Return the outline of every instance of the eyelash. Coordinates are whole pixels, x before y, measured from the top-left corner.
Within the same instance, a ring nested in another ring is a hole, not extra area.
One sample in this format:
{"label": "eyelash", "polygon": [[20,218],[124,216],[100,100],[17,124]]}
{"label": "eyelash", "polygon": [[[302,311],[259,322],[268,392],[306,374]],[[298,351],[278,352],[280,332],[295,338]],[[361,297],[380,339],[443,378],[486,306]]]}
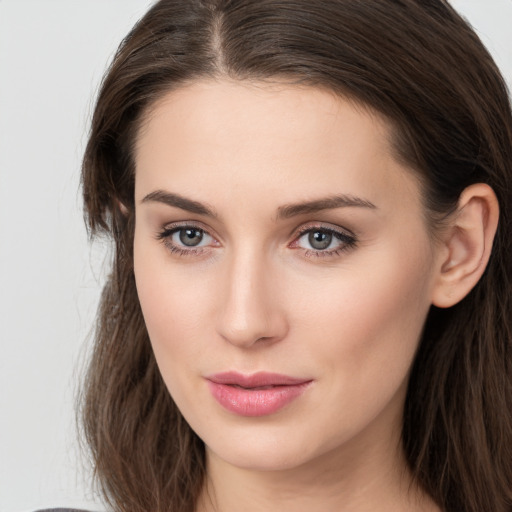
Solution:
{"label": "eyelash", "polygon": [[[319,225],[308,225],[298,231],[292,243],[292,249],[302,249],[299,247],[293,247],[303,236],[316,231],[331,235],[343,245],[334,249],[328,249],[324,250],[316,249],[304,249],[304,256],[308,258],[326,258],[339,256],[353,248],[357,245],[357,240],[354,235],[345,231]],[[174,225],[165,228],[157,234],[156,238],[163,243],[170,252],[179,256],[198,256],[204,253],[205,247],[193,247],[186,249],[176,245],[171,241],[174,234],[186,229],[194,229],[210,236],[208,232],[199,226],[192,224],[185,224],[181,225]]]}
{"label": "eyelash", "polygon": [[355,235],[344,231],[319,225],[310,225],[299,230],[292,244],[296,244],[301,238],[310,233],[319,232],[331,235],[335,239],[342,244],[338,247],[333,249],[318,250],[320,249],[304,249],[304,255],[309,258],[331,258],[342,255],[344,253],[356,247],[357,241]]}
{"label": "eyelash", "polygon": [[183,224],[181,225],[175,225],[165,228],[157,234],[157,239],[160,240],[169,251],[180,256],[196,256],[202,254],[204,251],[204,247],[192,247],[188,249],[184,249],[176,245],[172,241],[172,237],[174,234],[187,229],[193,229],[201,231],[203,233],[207,233],[207,231],[199,226],[191,224]]}

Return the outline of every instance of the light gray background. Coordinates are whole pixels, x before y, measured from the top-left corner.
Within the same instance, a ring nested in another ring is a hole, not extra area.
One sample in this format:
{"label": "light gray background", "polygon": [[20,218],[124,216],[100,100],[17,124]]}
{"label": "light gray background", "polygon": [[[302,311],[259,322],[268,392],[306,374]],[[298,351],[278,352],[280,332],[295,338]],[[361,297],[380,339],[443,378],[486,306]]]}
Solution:
{"label": "light gray background", "polygon": [[[26,512],[38,508],[65,505],[99,510],[103,508],[91,490],[89,471],[80,461],[75,434],[73,405],[77,379],[99,294],[107,248],[100,244],[89,246],[82,219],[79,185],[79,167],[95,92],[107,63],[121,39],[152,2],[148,0],[0,0],[0,385],[0,512]],[[510,84],[512,78],[512,0],[454,0],[453,4],[471,21],[493,54]]]}

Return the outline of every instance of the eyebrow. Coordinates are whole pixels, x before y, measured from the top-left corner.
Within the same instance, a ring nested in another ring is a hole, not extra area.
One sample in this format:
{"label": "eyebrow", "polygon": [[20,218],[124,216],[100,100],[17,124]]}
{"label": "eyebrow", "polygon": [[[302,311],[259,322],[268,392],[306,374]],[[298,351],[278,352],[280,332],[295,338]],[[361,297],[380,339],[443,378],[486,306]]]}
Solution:
{"label": "eyebrow", "polygon": [[[325,210],[347,207],[354,207],[372,209],[378,209],[371,201],[354,196],[341,194],[343,195],[335,195],[309,201],[283,205],[277,209],[276,221],[306,214],[310,214]],[[214,209],[200,202],[189,199],[177,194],[161,190],[157,190],[148,194],[142,199],[141,203],[152,202],[157,202],[181,209],[189,212],[214,218],[219,218]]]}
{"label": "eyebrow", "polygon": [[277,219],[285,219],[299,215],[315,213],[324,210],[334,209],[346,207],[355,207],[373,209],[378,209],[373,203],[368,200],[354,196],[341,194],[343,195],[335,195],[310,201],[293,204],[284,205],[278,208]]}
{"label": "eyebrow", "polygon": [[218,217],[215,211],[211,208],[197,201],[189,199],[177,194],[168,192],[162,190],[158,190],[148,194],[142,199],[141,203],[152,202],[156,202],[163,203],[169,206],[176,207],[189,212],[214,218]]}

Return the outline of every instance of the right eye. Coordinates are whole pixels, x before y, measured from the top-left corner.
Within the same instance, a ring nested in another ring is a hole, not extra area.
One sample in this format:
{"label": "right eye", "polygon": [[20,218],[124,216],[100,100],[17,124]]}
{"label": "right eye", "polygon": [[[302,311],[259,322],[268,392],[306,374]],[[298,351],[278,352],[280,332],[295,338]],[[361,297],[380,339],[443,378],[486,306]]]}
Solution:
{"label": "right eye", "polygon": [[188,247],[195,247],[200,246],[205,238],[205,233],[203,230],[192,227],[185,228],[181,228],[177,230],[172,234],[171,239],[174,243],[182,244]]}
{"label": "right eye", "polygon": [[174,252],[184,256],[189,255],[195,255],[203,251],[206,247],[215,245],[216,241],[211,235],[204,230],[196,226],[190,225],[174,226],[167,227],[160,232],[157,236],[171,252]]}

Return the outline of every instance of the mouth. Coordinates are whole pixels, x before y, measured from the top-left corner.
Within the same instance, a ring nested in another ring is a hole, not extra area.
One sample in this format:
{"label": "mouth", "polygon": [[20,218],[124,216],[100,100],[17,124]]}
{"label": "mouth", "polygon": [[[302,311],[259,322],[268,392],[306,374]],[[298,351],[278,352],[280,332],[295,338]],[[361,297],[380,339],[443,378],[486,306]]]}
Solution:
{"label": "mouth", "polygon": [[206,377],[210,392],[219,404],[230,412],[242,416],[255,417],[273,414],[280,410],[302,395],[313,381],[310,379],[296,378],[279,374],[263,372],[250,375],[246,375],[235,372],[225,372]]}

